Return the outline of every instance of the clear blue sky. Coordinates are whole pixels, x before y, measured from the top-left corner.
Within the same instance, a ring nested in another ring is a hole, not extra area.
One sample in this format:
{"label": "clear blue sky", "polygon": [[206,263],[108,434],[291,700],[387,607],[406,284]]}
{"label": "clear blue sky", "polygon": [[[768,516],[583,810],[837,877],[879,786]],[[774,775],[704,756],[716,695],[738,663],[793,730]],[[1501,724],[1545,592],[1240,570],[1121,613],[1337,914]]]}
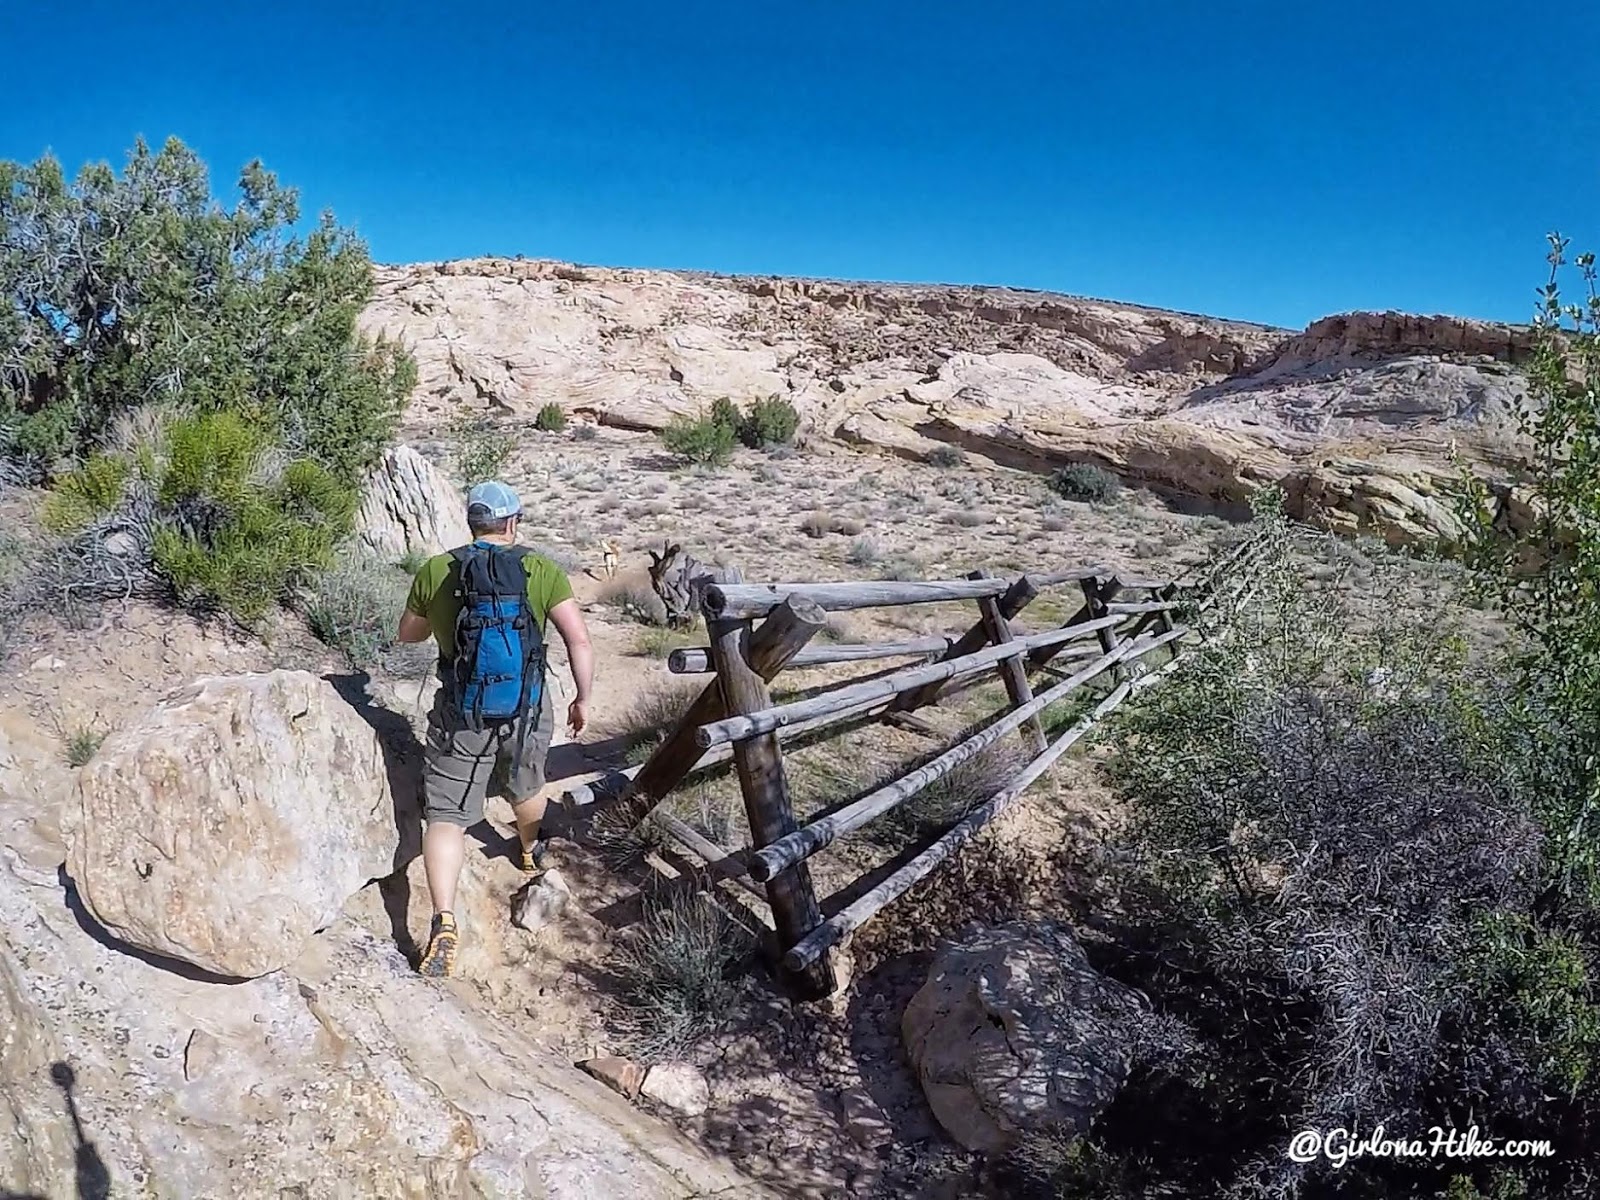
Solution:
{"label": "clear blue sky", "polygon": [[605,264],[1038,287],[1295,326],[1332,311],[1386,307],[1524,321],[1542,274],[1543,233],[1558,227],[1580,246],[1600,246],[1600,71],[1596,71],[1600,10],[1587,6],[1460,3],[989,3],[811,0],[787,3],[349,3],[251,5],[0,0],[6,100],[0,108],[0,158],[122,159],[134,137],[180,136],[208,160],[216,187],[230,191],[240,165],[258,155],[314,209],[331,206],[387,262],[519,253]]}

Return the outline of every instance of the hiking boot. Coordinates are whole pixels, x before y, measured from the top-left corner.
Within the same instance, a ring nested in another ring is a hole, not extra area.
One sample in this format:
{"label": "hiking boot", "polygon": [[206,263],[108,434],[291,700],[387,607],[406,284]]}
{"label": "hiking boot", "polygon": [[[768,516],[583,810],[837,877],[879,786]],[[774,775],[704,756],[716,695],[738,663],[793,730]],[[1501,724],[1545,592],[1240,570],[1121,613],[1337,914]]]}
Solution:
{"label": "hiking boot", "polygon": [[521,850],[520,863],[522,872],[531,875],[542,874],[548,851],[547,843],[540,839],[529,845],[522,845]]}
{"label": "hiking boot", "polygon": [[458,943],[458,932],[453,913],[439,913],[433,919],[428,946],[418,965],[419,974],[430,977],[442,978],[452,976]]}

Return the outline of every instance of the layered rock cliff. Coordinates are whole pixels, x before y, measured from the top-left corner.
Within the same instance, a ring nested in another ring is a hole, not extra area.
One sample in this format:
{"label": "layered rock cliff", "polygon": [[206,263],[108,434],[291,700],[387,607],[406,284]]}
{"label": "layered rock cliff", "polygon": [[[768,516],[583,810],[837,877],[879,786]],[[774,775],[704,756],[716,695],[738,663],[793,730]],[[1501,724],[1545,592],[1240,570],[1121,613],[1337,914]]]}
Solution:
{"label": "layered rock cliff", "polygon": [[382,269],[365,326],[404,339],[418,358],[421,381],[409,417],[429,425],[464,405],[525,416],[552,400],[576,415],[623,427],[651,430],[726,395],[739,403],[778,393],[797,405],[814,447],[852,443],[914,457],[949,442],[1013,466],[1044,471],[1069,461],[1092,460],[1136,481],[1220,503],[1240,503],[1266,481],[1283,484],[1298,515],[1339,530],[1373,532],[1396,542],[1452,535],[1456,525],[1441,494],[1456,473],[1450,451],[1495,476],[1515,457],[1514,407],[1524,388],[1515,364],[1528,351],[1528,331],[1481,322],[1390,313],[1358,313],[1324,318],[1300,332],[1095,300],[1000,288],[852,283],[584,267],[544,261],[485,259]]}

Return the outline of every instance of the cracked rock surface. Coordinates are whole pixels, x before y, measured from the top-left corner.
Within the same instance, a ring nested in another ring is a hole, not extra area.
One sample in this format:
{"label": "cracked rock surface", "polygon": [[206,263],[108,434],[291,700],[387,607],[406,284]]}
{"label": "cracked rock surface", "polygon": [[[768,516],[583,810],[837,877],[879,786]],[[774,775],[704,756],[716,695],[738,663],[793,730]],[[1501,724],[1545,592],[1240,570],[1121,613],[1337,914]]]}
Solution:
{"label": "cracked rock surface", "polygon": [[901,1029],[908,1056],[940,1125],[967,1149],[990,1154],[1004,1153],[1025,1133],[1053,1130],[1081,1135],[1113,1098],[1129,1070],[1128,1026],[1141,1013],[1141,1002],[1130,989],[1095,972],[1071,934],[1059,924],[1015,922],[968,932],[941,949],[924,984],[906,1008]]}

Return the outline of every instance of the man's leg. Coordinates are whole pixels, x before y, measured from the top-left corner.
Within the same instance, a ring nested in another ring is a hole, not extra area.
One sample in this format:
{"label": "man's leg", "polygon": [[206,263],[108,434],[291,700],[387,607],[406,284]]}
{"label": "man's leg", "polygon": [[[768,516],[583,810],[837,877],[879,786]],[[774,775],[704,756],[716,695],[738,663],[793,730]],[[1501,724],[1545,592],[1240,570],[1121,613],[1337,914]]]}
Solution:
{"label": "man's leg", "polygon": [[540,789],[534,796],[512,802],[512,811],[516,822],[521,851],[521,864],[524,871],[530,873],[537,871],[542,863],[543,851],[539,843],[540,826],[547,807],[547,797],[544,789]]}
{"label": "man's leg", "polygon": [[423,774],[423,807],[427,824],[423,841],[423,858],[433,912],[428,944],[417,967],[421,974],[443,978],[452,974],[459,935],[454,910],[457,886],[464,859],[465,828],[482,819],[484,798],[493,764],[492,739],[487,733],[452,731],[443,726],[443,715],[437,712],[430,719]]}
{"label": "man's leg", "polygon": [[[513,764],[508,774],[508,794],[517,828],[521,852],[521,865],[524,872],[533,873],[540,868],[544,855],[538,838],[549,799],[545,766],[553,731],[552,707],[547,686],[539,710],[537,726],[528,731],[521,761]],[[511,737],[505,747],[505,753],[515,756],[516,742]]]}
{"label": "man's leg", "polygon": [[435,914],[453,912],[459,875],[464,859],[464,826],[446,821],[431,821],[427,826],[423,840],[423,859],[430,897]]}

